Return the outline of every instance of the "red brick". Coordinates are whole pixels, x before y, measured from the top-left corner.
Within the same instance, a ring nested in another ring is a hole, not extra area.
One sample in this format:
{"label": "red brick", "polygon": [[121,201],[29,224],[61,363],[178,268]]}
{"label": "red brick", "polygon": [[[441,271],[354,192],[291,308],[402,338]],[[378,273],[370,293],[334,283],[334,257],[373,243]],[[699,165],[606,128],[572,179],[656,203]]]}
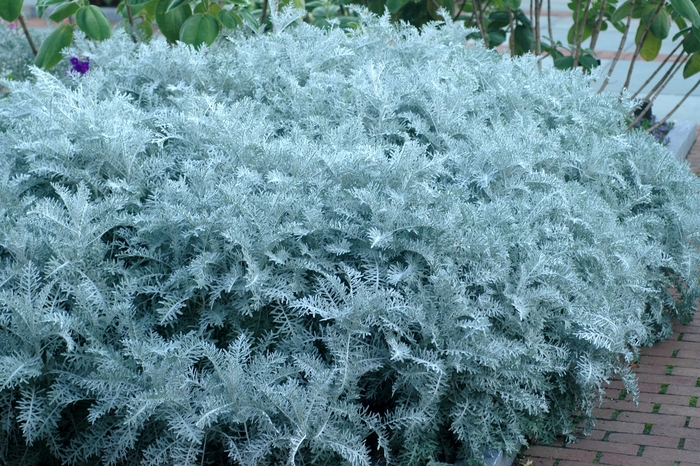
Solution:
{"label": "red brick", "polygon": [[[658,375],[665,374],[667,369],[666,365],[662,366],[656,365],[651,365],[645,364],[633,369],[636,374],[638,374],[641,380],[641,375],[648,373]],[[673,374],[679,375],[675,373],[675,369]]]}
{"label": "red brick", "polygon": [[557,466],[590,466],[591,462],[583,462],[567,460],[563,460],[559,462]]}
{"label": "red brick", "polygon": [[559,458],[563,459],[587,462],[591,463],[595,457],[597,453],[596,451],[583,450],[570,447],[563,448],[559,447],[552,447],[537,445],[525,450],[525,456],[541,457],[546,458]]}
{"label": "red brick", "polygon": [[694,382],[692,385],[687,384],[683,384],[673,383],[668,386],[666,394],[680,395],[695,396],[700,396],[700,387],[697,387]]}
{"label": "red brick", "polygon": [[[613,433],[609,435],[608,440],[610,442],[632,444],[638,447],[639,445],[652,446],[671,448],[676,448],[678,445],[678,439],[674,437],[664,437],[655,435],[654,428],[652,428],[651,434],[646,435],[619,433]],[[636,449],[634,453],[636,454]]]}
{"label": "red brick", "polygon": [[690,396],[680,395],[663,394],[653,393],[640,393],[639,397],[640,407],[643,401],[652,404],[658,403],[667,404],[671,404],[681,406],[689,406],[690,400]]}
{"label": "red brick", "polygon": [[672,437],[677,438],[675,439],[685,438],[686,440],[691,439],[700,439],[700,429],[696,429],[683,427],[660,426],[656,429],[652,428],[653,435],[659,436]]}
{"label": "red brick", "polygon": [[685,332],[684,333],[683,340],[681,341],[696,342],[700,342],[700,333],[693,331],[694,332],[687,331]]}
{"label": "red brick", "polygon": [[[650,347],[646,347],[642,349],[642,354],[644,357],[649,356],[653,356],[670,357],[673,355],[673,351],[677,349],[680,350],[679,345],[664,345],[661,344]],[[682,343],[680,342],[674,342],[677,343]]]}
{"label": "red brick", "polygon": [[678,366],[674,366],[672,373],[675,376],[686,376],[691,377],[697,380],[697,377],[700,377],[700,369],[696,368],[682,367]]}
{"label": "red brick", "polygon": [[684,444],[684,448],[685,450],[696,451],[700,451],[700,438],[686,438]]}
{"label": "red brick", "polygon": [[670,365],[674,366],[674,372],[676,367],[683,367],[696,368],[700,369],[700,360],[696,360],[683,358],[679,358],[652,356],[643,355],[639,364],[640,369],[642,367],[651,365],[656,366],[666,366]]}
{"label": "red brick", "polygon": [[651,413],[655,403],[647,402],[641,402],[637,405],[635,405],[630,396],[630,400],[619,400],[607,401],[604,403],[602,408],[597,408],[593,410],[593,413],[596,418],[607,419],[612,419],[613,414],[617,411],[621,412],[619,413],[626,412]]}
{"label": "red brick", "polygon": [[629,422],[622,422],[618,420],[614,421],[597,419],[595,422],[595,428],[600,430],[607,431],[616,432],[633,433],[642,434],[645,427],[645,423]]}
{"label": "red brick", "polygon": [[636,455],[640,444],[629,444],[608,442],[586,439],[584,439],[574,444],[574,448],[589,450],[597,452],[597,451],[608,452],[632,455]]}
{"label": "red brick", "polygon": [[[557,458],[551,458],[529,457],[526,455],[521,461],[522,464],[528,464],[528,460],[532,466],[552,466],[556,462]],[[588,464],[587,462],[583,464]],[[561,465],[561,461],[559,464]],[[516,464],[518,463],[513,463]]]}
{"label": "red brick", "polygon": [[668,461],[666,460],[689,462],[694,462],[694,464],[700,464],[700,452],[694,451],[674,449],[656,447],[652,446],[649,446],[644,449],[643,458],[659,461]]}
{"label": "red brick", "polygon": [[648,459],[643,457],[623,455],[611,453],[604,453],[600,459],[599,463],[602,464],[618,466],[674,466],[674,460],[668,460]]}
{"label": "red brick", "polygon": [[674,326],[674,333],[676,334],[675,338],[677,339],[677,334],[682,332],[683,333],[700,333],[700,326],[698,326],[696,322],[694,322],[688,325],[680,325]]}
{"label": "red brick", "polygon": [[669,404],[662,404],[659,410],[659,414],[666,414],[688,416],[700,416],[700,408],[695,407],[675,405]]}
{"label": "red brick", "polygon": [[660,384],[664,383],[673,384],[692,385],[694,386],[697,380],[697,377],[687,376],[680,376],[676,374],[674,369],[674,375],[665,375],[665,367],[661,373],[637,373],[639,383],[656,383]]}
{"label": "red brick", "polygon": [[677,358],[689,358],[687,359],[696,358],[700,358],[700,343],[694,342],[689,342],[684,345],[680,347],[677,354]]}
{"label": "red brick", "polygon": [[698,417],[691,417],[691,419],[688,427],[698,429],[700,429],[700,418]]}
{"label": "red brick", "polygon": [[686,418],[685,416],[665,415],[649,413],[623,411],[618,415],[617,420],[619,421],[626,422],[651,423],[655,425],[680,426],[684,426]]}

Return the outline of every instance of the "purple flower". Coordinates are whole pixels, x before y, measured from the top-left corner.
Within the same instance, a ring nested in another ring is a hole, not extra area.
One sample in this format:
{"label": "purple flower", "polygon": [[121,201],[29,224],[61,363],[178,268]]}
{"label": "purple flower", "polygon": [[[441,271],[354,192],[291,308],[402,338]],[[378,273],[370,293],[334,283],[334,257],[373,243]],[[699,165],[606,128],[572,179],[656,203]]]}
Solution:
{"label": "purple flower", "polygon": [[86,73],[90,68],[89,63],[89,59],[87,58],[83,61],[76,57],[71,57],[70,62],[72,65],[72,70],[81,74],[82,75]]}

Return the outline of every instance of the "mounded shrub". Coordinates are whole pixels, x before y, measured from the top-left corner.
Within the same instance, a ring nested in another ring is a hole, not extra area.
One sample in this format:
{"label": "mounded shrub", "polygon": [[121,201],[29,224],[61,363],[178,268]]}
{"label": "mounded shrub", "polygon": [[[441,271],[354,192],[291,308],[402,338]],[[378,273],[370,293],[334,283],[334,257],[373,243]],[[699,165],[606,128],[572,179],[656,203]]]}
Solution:
{"label": "mounded shrub", "polygon": [[4,82],[10,93],[0,101],[0,382],[0,455],[7,464],[104,464],[369,465],[381,457],[394,466],[481,458],[485,446],[513,450],[532,435],[545,440],[574,431],[573,412],[590,416],[605,380],[618,372],[635,393],[630,364],[639,349],[669,335],[671,318],[692,319],[698,295],[700,182],[647,134],[625,131],[624,117],[632,105],[616,96],[591,94],[584,74],[538,68],[533,57],[513,60],[479,46],[465,47],[466,30],[458,24],[429,25],[420,31],[371,16],[362,19],[360,31],[320,30],[295,21],[292,13],[276,18],[276,31],[267,35],[234,35],[200,51],[159,40],[135,45],[122,33],[101,44],[79,41],[70,55],[90,58],[90,72],[56,77],[36,70],[31,80]]}

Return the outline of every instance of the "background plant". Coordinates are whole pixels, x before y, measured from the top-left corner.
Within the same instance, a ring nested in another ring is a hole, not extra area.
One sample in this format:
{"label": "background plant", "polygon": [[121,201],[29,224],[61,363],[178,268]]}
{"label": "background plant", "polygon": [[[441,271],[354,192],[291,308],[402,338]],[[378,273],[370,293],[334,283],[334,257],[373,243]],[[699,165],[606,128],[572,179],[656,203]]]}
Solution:
{"label": "background plant", "polygon": [[101,43],[78,35],[69,54],[89,59],[90,72],[53,76],[37,70],[33,80],[3,82],[10,94],[0,101],[0,409],[2,462],[20,464],[50,458],[69,464],[370,464],[376,458],[408,466],[481,457],[485,445],[514,450],[530,435],[545,440],[573,432],[572,412],[592,413],[602,382],[618,371],[634,394],[636,385],[629,365],[640,347],[669,335],[671,318],[691,319],[698,294],[700,181],[648,135],[625,131],[629,101],[589,92],[587,75],[538,68],[535,57],[512,60],[482,47],[468,48],[463,24],[426,25],[421,32],[383,17],[363,17],[357,33],[306,26],[299,11],[275,15],[272,33],[261,35],[239,29],[206,49],[169,44],[161,37],[137,44],[122,30]]}

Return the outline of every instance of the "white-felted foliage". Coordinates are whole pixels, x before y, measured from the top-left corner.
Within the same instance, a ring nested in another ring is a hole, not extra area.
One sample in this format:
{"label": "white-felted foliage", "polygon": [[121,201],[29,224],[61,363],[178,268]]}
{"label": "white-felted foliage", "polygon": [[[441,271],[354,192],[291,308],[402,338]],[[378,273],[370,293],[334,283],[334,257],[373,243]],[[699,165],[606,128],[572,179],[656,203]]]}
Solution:
{"label": "white-felted foliage", "polygon": [[114,464],[369,465],[380,455],[390,464],[413,465],[480,457],[485,446],[514,449],[531,434],[545,440],[573,430],[572,412],[591,414],[601,383],[618,371],[634,392],[635,382],[629,367],[639,348],[668,335],[671,317],[691,318],[698,294],[700,182],[649,136],[625,131],[624,116],[631,106],[615,96],[592,94],[583,75],[538,68],[532,57],[513,60],[465,42],[466,32],[459,24],[427,25],[421,32],[367,15],[359,32],[325,31],[279,18],[287,27],[270,34],[234,34],[201,51],[155,38],[150,44],[134,44],[121,32],[99,45],[79,38],[72,53],[91,59],[88,74],[56,77],[35,70],[31,80],[5,83],[11,93],[0,102],[0,278],[0,381],[1,454],[9,465],[48,455],[70,464]]}

